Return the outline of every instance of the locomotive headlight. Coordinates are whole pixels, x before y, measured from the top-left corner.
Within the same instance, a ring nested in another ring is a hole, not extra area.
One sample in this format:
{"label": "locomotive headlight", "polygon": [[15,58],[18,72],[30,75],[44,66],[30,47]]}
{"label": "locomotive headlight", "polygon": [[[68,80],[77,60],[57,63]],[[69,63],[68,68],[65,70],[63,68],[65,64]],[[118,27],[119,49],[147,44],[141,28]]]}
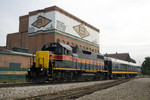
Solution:
{"label": "locomotive headlight", "polygon": [[43,71],[43,68],[41,68],[41,71]]}

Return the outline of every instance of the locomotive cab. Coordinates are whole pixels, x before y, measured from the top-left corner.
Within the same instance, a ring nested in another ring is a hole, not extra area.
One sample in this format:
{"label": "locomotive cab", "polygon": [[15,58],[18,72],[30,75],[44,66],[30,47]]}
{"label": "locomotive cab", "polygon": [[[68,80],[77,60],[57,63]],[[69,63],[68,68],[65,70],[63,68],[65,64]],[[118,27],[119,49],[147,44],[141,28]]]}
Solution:
{"label": "locomotive cab", "polygon": [[47,44],[43,46],[42,51],[50,51],[54,54],[60,54],[58,55],[67,54],[71,55],[72,54],[71,50],[72,52],[72,48],[69,46],[64,44],[58,43],[51,43]]}

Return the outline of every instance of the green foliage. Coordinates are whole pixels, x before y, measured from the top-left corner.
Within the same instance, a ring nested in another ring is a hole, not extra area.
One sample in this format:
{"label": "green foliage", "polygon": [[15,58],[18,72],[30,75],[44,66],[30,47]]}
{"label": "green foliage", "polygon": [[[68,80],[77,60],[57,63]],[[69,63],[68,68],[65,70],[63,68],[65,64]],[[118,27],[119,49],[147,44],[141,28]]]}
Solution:
{"label": "green foliage", "polygon": [[146,57],[143,63],[142,64],[142,74],[145,75],[150,75],[150,57]]}
{"label": "green foliage", "polygon": [[131,58],[131,60],[130,58],[131,62],[136,63],[136,61],[135,60]]}

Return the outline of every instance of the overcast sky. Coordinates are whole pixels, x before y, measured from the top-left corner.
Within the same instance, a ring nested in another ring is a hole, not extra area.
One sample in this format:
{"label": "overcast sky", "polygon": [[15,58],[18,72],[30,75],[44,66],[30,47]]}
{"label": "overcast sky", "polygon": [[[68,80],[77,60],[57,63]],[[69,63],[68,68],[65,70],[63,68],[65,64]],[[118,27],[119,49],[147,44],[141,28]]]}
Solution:
{"label": "overcast sky", "polygon": [[92,25],[99,29],[100,29],[100,51],[102,54],[109,53],[129,53],[131,57],[132,58],[136,60],[136,62],[140,62],[142,63],[145,57],[150,56],[150,10],[150,0],[0,0],[0,8],[1,6],[0,13],[0,25],[0,46],[5,46],[6,44],[6,37],[8,33],[11,33],[18,32],[19,28],[19,16],[25,15],[29,13],[28,12],[36,10],[41,9],[55,5],[61,8],[74,15]]}

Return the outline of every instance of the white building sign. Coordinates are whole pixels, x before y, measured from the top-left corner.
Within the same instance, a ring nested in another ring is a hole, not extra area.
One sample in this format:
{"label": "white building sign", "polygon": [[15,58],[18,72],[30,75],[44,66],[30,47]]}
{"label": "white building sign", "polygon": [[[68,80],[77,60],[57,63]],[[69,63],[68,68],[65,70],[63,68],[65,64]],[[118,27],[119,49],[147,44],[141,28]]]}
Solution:
{"label": "white building sign", "polygon": [[30,16],[29,19],[29,26],[28,30],[29,36],[37,35],[37,33],[42,33],[40,34],[53,30],[57,30],[63,33],[70,34],[71,37],[73,37],[73,36],[78,38],[83,39],[87,41],[93,42],[95,44],[99,44],[99,32],[98,32],[95,30],[83,24],[78,21],[57,11],[50,11],[52,12],[40,13],[36,14],[38,15]]}

